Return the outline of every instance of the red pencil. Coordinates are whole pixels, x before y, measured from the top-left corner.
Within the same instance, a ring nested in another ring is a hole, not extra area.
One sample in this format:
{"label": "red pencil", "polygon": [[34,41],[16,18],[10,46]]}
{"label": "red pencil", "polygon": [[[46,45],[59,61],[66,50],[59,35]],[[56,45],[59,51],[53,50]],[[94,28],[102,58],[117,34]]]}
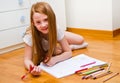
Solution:
{"label": "red pencil", "polygon": [[95,64],[96,62],[95,61],[81,66],[79,67],[85,67],[89,65]]}
{"label": "red pencil", "polygon": [[88,69],[89,68],[85,68],[75,71],[75,73],[79,73],[80,72]]}
{"label": "red pencil", "polygon": [[22,80],[35,68],[30,65],[30,69],[26,74],[21,77]]}

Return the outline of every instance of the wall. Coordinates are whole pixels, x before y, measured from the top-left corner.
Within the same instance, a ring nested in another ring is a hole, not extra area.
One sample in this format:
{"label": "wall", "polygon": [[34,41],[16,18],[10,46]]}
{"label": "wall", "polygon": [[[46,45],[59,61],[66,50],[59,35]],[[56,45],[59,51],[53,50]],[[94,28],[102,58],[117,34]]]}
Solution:
{"label": "wall", "polygon": [[120,4],[119,6],[120,0],[65,0],[66,2],[66,11],[67,23],[67,27],[78,28],[90,29],[101,30],[105,30],[112,31],[114,28],[114,30],[120,27]]}
{"label": "wall", "polygon": [[112,8],[113,12],[112,10],[113,23],[113,30],[120,29],[120,0],[112,0],[112,6],[113,4]]}

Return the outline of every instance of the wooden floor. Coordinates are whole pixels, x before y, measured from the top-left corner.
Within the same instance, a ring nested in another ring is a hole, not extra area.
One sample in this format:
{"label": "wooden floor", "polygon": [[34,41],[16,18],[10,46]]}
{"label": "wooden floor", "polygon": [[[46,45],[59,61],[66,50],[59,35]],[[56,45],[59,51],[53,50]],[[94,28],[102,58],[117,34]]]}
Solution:
{"label": "wooden floor", "polygon": [[[43,71],[40,77],[33,77],[30,75],[24,80],[25,81],[21,80],[21,76],[26,72],[24,68],[23,62],[24,52],[24,48],[22,48],[5,54],[0,55],[0,83],[102,83],[103,79],[104,79],[108,76],[104,77],[94,80],[90,79],[86,80],[82,80],[81,78],[82,77],[75,74],[62,78],[58,79],[54,77]],[[84,35],[85,39],[89,44],[87,48],[73,51],[73,56],[83,53],[90,56],[91,57],[95,57],[93,58],[99,59],[103,61],[109,62],[113,62],[112,63],[110,70],[115,73],[116,72],[120,72],[120,35],[117,36],[113,38],[107,38],[101,37],[99,38],[94,36],[90,36]],[[105,83],[120,83],[120,75],[119,75],[112,79],[111,79]]]}

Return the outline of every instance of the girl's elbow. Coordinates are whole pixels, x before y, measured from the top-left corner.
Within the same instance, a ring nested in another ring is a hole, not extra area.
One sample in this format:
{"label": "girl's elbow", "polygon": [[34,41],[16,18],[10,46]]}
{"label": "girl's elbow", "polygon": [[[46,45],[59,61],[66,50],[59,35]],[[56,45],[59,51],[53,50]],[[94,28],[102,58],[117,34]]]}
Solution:
{"label": "girl's elbow", "polygon": [[72,51],[69,51],[69,55],[68,53],[70,59],[72,56]]}

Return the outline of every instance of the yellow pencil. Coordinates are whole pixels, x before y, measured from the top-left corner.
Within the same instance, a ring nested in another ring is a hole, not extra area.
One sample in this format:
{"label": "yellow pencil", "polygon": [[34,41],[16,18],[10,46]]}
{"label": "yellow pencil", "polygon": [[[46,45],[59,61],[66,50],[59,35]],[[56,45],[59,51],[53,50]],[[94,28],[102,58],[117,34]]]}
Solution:
{"label": "yellow pencil", "polygon": [[109,65],[107,69],[107,71],[109,71],[112,63],[109,63]]}

